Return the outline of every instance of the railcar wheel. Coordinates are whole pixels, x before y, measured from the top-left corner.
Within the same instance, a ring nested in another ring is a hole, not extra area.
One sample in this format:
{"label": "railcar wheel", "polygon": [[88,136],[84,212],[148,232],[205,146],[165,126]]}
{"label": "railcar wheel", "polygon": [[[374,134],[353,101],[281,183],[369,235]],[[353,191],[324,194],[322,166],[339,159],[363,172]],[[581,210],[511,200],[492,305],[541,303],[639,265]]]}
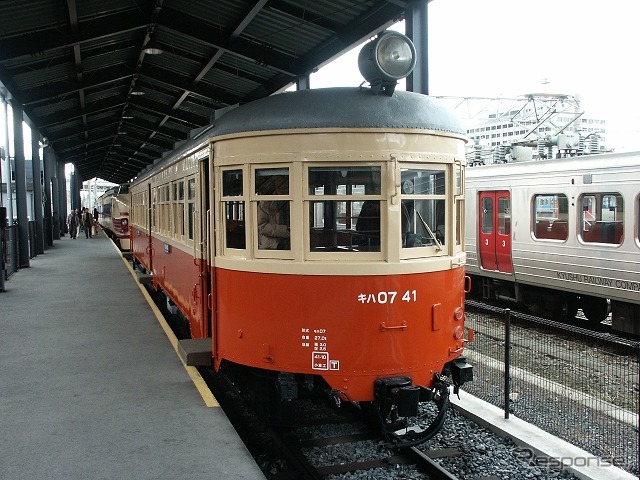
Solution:
{"label": "railcar wheel", "polygon": [[596,324],[601,322],[606,319],[609,313],[609,302],[607,299],[590,296],[580,296],[580,306],[585,316],[590,323]]}
{"label": "railcar wheel", "polygon": [[553,320],[565,323],[572,322],[576,316],[578,308],[578,302],[576,296],[571,294],[564,293],[557,296],[556,301],[556,306],[553,313]]}

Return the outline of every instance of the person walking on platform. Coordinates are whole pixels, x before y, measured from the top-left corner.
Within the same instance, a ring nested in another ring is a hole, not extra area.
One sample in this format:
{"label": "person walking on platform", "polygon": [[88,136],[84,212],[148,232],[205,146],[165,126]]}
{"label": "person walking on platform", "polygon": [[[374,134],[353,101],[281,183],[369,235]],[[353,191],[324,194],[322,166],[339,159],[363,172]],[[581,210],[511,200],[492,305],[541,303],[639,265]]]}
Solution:
{"label": "person walking on platform", "polygon": [[92,238],[92,224],[93,218],[91,213],[88,208],[85,207],[83,215],[83,222],[85,234],[86,239]]}
{"label": "person walking on platform", "polygon": [[72,239],[76,239],[77,237],[78,232],[79,220],[77,213],[75,209],[73,209],[68,219],[68,224],[70,236]]}
{"label": "person walking on platform", "polygon": [[93,235],[97,235],[99,225],[98,221],[99,215],[97,208],[94,208],[93,211],[93,224],[95,229],[93,233],[95,234]]}

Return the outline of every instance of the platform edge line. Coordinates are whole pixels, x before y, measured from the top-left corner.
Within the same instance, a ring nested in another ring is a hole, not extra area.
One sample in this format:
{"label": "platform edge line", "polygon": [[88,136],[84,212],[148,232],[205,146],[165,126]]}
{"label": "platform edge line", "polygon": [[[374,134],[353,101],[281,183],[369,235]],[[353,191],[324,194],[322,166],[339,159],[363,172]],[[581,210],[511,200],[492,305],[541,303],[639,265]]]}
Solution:
{"label": "platform edge line", "polygon": [[206,384],[206,383],[195,367],[186,365],[178,353],[178,341],[165,319],[142,284],[137,281],[136,275],[133,269],[127,260],[123,257],[121,252],[112,241],[113,246],[119,254],[122,260],[153,312],[157,320],[171,344],[175,352],[186,371],[202,398],[206,406],[210,408],[220,407],[219,403]]}

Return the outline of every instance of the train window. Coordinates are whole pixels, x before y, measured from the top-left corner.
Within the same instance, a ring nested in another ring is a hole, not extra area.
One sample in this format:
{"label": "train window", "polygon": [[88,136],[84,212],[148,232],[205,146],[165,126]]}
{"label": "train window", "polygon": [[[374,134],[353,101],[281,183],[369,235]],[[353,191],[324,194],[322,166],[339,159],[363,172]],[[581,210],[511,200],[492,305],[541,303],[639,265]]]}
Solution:
{"label": "train window", "polygon": [[498,233],[504,235],[510,235],[511,218],[510,209],[510,201],[509,197],[498,197]]}
{"label": "train window", "polygon": [[588,193],[581,196],[580,202],[578,204],[582,206],[580,213],[581,239],[585,242],[590,243],[621,244],[623,240],[624,220],[624,204],[622,195],[615,193]]}
{"label": "train window", "polygon": [[195,210],[196,188],[196,182],[195,178],[190,178],[187,182],[187,236],[189,240],[194,240],[194,231],[193,218]]}
{"label": "train window", "polygon": [[178,184],[178,234],[181,239],[185,238],[184,237],[185,231],[185,220],[184,189],[184,182],[180,181]]}
{"label": "train window", "polygon": [[482,220],[481,229],[482,233],[490,234],[493,233],[493,199],[489,197],[482,197]]}
{"label": "train window", "polygon": [[257,211],[256,216],[258,239],[258,250],[290,250],[290,200],[284,196],[289,195],[289,168],[263,168],[255,170],[255,179],[254,183],[257,200],[256,205]]}
{"label": "train window", "polygon": [[245,203],[244,199],[238,197],[243,197],[243,171],[240,169],[228,170],[222,172],[222,193],[225,216],[225,245],[228,248],[241,249],[246,249],[245,220]]}
{"label": "train window", "polygon": [[532,231],[535,239],[567,240],[568,236],[568,204],[569,204],[567,196],[563,194],[539,194],[532,197],[533,204]]}
{"label": "train window", "polygon": [[157,219],[157,205],[158,191],[157,187],[152,189],[152,193],[151,204],[152,202],[151,209],[152,231],[156,232],[157,230],[158,232]]}
{"label": "train window", "polygon": [[410,248],[435,245],[440,246],[444,245],[446,237],[445,232],[446,192],[445,169],[402,168],[401,173],[401,188],[402,192],[401,213],[401,231],[403,248]]}
{"label": "train window", "polygon": [[160,228],[161,232],[165,234],[169,234],[170,230],[170,185],[169,184],[161,186],[160,213]]}
{"label": "train window", "polygon": [[172,193],[171,206],[173,223],[172,221],[172,233],[175,238],[182,239],[184,235],[184,185],[183,181],[179,181],[172,184]]}
{"label": "train window", "polygon": [[380,252],[380,218],[381,166],[327,166],[325,167],[308,167],[309,219],[310,245],[311,251],[328,252]]}
{"label": "train window", "polygon": [[454,168],[455,188],[455,193],[454,191],[456,216],[454,221],[455,229],[455,245],[461,248],[464,237],[463,228],[464,230],[464,210],[465,206],[464,197],[463,181],[464,169],[460,163],[456,163]]}

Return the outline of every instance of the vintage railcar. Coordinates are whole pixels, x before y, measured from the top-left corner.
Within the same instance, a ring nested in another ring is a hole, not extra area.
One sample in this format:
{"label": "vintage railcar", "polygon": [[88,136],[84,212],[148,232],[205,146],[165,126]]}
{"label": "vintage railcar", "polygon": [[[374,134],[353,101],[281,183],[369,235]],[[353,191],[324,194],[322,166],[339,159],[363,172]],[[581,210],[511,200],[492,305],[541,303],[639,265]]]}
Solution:
{"label": "vintage railcar", "polygon": [[[376,407],[391,429],[398,427],[398,420],[417,415],[419,401],[435,400],[441,409],[433,425],[440,425],[448,403],[449,383],[442,375],[449,374],[456,387],[472,377],[471,368],[461,356],[464,344],[465,255],[463,241],[465,145],[464,129],[452,113],[427,96],[399,91],[383,82],[375,88],[335,88],[281,93],[231,110],[131,182],[132,255],[139,268],[152,275],[153,288],[163,292],[189,322],[192,338],[211,338],[211,362],[216,370],[248,371],[267,386],[257,394],[263,403],[280,402],[303,395],[320,394],[339,402],[350,401]],[[435,427],[408,434],[412,441],[433,434]],[[380,37],[403,43],[407,38],[394,32]]]}
{"label": "vintage railcar", "polygon": [[106,233],[122,251],[129,251],[130,247],[129,210],[130,197],[128,184],[121,184],[113,187],[105,191],[96,201],[96,207],[98,211],[98,222],[102,228]]}
{"label": "vintage railcar", "polygon": [[467,215],[466,236],[467,272],[473,279],[473,295],[523,304],[532,313],[563,321],[573,319],[579,307],[589,321],[596,324],[606,319],[610,312],[614,331],[640,335],[640,243],[639,239],[640,211],[640,153],[607,153],[594,155],[468,168],[466,185]]}

